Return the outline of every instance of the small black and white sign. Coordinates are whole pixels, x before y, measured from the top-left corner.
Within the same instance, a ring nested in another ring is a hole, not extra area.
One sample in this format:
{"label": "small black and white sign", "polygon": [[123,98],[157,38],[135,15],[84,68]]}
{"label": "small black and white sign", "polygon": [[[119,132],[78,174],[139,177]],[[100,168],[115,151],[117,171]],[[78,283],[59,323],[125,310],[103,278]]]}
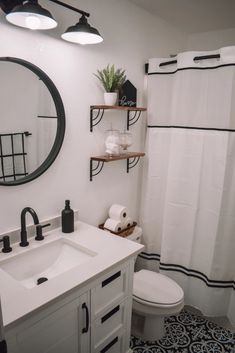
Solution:
{"label": "small black and white sign", "polygon": [[119,92],[119,106],[123,106],[136,107],[137,97],[137,90],[133,84],[128,80],[123,84]]}

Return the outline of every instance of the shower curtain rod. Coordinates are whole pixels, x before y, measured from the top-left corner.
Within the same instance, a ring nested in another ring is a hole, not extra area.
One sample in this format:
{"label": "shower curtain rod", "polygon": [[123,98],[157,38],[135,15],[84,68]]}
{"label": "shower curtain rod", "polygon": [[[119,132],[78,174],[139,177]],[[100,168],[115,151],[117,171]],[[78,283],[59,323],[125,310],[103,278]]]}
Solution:
{"label": "shower curtain rod", "polygon": [[[194,57],[193,61],[198,61],[210,59],[220,59],[220,54],[211,54],[213,55],[208,55],[198,56]],[[159,67],[168,66],[168,65],[177,64],[177,60],[172,60],[164,62],[163,62],[159,64]],[[149,74],[148,73],[149,64],[147,62],[145,65],[145,74]]]}

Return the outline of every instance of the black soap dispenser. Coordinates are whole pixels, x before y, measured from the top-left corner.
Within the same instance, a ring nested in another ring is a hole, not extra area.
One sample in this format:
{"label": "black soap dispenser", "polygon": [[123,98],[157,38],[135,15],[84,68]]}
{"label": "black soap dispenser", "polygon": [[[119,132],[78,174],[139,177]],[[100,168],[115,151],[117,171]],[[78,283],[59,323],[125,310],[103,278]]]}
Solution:
{"label": "black soap dispenser", "polygon": [[62,230],[63,233],[70,233],[74,231],[74,212],[70,207],[70,200],[66,200],[65,203],[65,207],[61,214]]}

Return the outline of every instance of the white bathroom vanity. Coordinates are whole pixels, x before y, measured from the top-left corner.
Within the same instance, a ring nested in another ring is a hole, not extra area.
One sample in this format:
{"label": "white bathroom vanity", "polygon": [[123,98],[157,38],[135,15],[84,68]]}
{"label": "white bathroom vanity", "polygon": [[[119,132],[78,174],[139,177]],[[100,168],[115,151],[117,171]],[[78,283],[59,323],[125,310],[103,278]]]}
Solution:
{"label": "white bathroom vanity", "polygon": [[[9,353],[112,353],[131,353],[129,346],[131,326],[132,292],[134,264],[136,256],[143,249],[141,245],[113,235],[81,222],[77,222],[75,233],[64,235],[59,228],[48,232],[43,241],[36,241],[30,238],[30,245],[26,248],[20,248],[18,244],[13,245],[13,251],[8,254],[0,253],[0,288],[5,334]],[[48,279],[39,285],[36,284],[39,278]]]}

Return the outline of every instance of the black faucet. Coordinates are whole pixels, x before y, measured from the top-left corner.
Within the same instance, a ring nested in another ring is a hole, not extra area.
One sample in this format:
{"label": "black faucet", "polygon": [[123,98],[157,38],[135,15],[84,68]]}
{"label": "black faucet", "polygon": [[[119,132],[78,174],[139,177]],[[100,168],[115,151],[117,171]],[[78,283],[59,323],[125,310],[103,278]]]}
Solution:
{"label": "black faucet", "polygon": [[26,215],[28,211],[31,215],[34,221],[34,224],[37,225],[39,224],[39,220],[37,215],[35,211],[32,208],[28,207],[27,207],[23,209],[21,213],[21,231],[20,236],[21,234],[21,240],[20,245],[21,247],[25,247],[29,245],[29,243],[27,240],[26,222]]}

